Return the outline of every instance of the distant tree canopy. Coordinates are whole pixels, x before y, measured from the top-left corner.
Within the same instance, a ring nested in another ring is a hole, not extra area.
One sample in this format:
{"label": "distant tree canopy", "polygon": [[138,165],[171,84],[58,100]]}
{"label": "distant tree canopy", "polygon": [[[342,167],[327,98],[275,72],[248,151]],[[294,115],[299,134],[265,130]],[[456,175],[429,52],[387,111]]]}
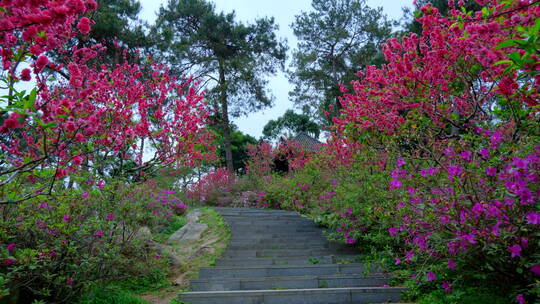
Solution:
{"label": "distant tree canopy", "polygon": [[311,120],[309,116],[305,114],[298,114],[291,110],[287,110],[285,114],[275,120],[270,120],[265,126],[263,130],[263,134],[265,138],[272,139],[276,139],[281,135],[285,133],[289,133],[291,135],[295,135],[301,132],[305,132],[314,137],[318,138],[320,134],[320,130],[319,126],[315,122]]}
{"label": "distant tree canopy", "polygon": [[207,97],[209,104],[217,114],[215,118],[223,136],[226,164],[230,172],[234,171],[230,116],[237,117],[271,106],[273,102],[273,97],[267,87],[267,77],[284,68],[287,48],[285,42],[278,39],[275,33],[278,28],[273,18],[260,18],[255,20],[253,24],[245,24],[237,21],[234,13],[217,13],[214,4],[204,0],[169,0],[166,5],[161,7],[158,19],[152,33],[158,40],[158,47],[171,65],[176,73],[181,74],[187,73],[200,81],[202,86],[208,88]]}
{"label": "distant tree canopy", "polygon": [[142,8],[139,0],[98,0],[98,9],[91,13],[91,18],[96,22],[92,26],[92,30],[88,37],[81,37],[80,41],[85,47],[97,43],[102,43],[107,49],[106,53],[109,60],[113,63],[120,63],[122,60],[122,50],[126,49],[130,50],[131,59],[134,59],[133,51],[137,48],[148,48],[153,45],[150,38],[146,33],[149,24],[138,18]]}
{"label": "distant tree canopy", "polygon": [[373,9],[368,6],[365,0],[312,0],[312,12],[302,12],[292,25],[295,34],[299,41],[298,48],[294,50],[291,68],[288,73],[290,82],[295,86],[289,94],[298,108],[315,119],[323,126],[331,125],[332,117],[336,115],[341,107],[337,97],[341,95],[339,84],[348,86],[351,80],[355,78],[357,72],[365,65],[382,63],[382,57],[379,51],[379,44],[391,36],[391,24],[383,13],[381,8]]}
{"label": "distant tree canopy", "polygon": [[[406,32],[412,32],[420,34],[422,30],[420,23],[415,20],[415,15],[419,12],[421,7],[429,3],[434,7],[438,9],[446,17],[450,8],[448,4],[448,0],[417,0],[415,4],[413,9],[407,8],[404,9],[404,20],[405,18],[404,28]],[[468,10],[479,10],[482,8],[477,4],[476,0],[466,0],[464,7]]]}
{"label": "distant tree canopy", "polygon": [[[231,124],[231,141],[233,160],[233,165],[235,172],[240,173],[245,173],[245,164],[249,158],[247,151],[247,145],[256,145],[259,141],[255,138],[238,130],[236,125]],[[219,157],[218,165],[222,167],[226,166],[225,151],[223,136],[221,133],[221,128],[215,129],[216,137],[217,153]]]}

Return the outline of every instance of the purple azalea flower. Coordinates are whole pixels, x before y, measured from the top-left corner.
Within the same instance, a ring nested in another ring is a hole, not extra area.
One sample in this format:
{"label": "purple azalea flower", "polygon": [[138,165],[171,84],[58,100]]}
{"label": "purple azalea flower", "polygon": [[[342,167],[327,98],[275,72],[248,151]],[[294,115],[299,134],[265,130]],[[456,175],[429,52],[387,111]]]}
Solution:
{"label": "purple azalea flower", "polygon": [[534,225],[540,225],[540,213],[534,212],[532,212],[526,215],[527,223],[527,224]]}
{"label": "purple azalea flower", "polygon": [[512,258],[516,257],[520,257],[522,249],[520,245],[516,244],[507,248],[510,253]]}
{"label": "purple azalea flower", "polygon": [[456,270],[456,263],[453,259],[449,259],[447,265],[448,265],[448,269],[452,270]]}
{"label": "purple azalea flower", "polygon": [[397,163],[396,163],[399,168],[400,168],[406,164],[405,160],[402,158],[398,158],[397,161]]}
{"label": "purple azalea flower", "polygon": [[396,227],[392,227],[388,229],[388,231],[389,235],[394,237],[397,236],[398,229]]}
{"label": "purple azalea flower", "polygon": [[393,190],[398,189],[402,186],[402,182],[401,181],[397,179],[393,179],[390,183],[390,189]]}
{"label": "purple azalea flower", "polygon": [[102,238],[104,233],[103,232],[102,230],[98,230],[94,235],[95,237]]}
{"label": "purple azalea flower", "polygon": [[464,151],[460,153],[460,157],[468,162],[470,162],[472,159],[472,152],[468,151]]}
{"label": "purple azalea flower", "polygon": [[88,192],[84,192],[80,195],[83,196],[81,197],[85,199],[89,197],[89,193]]}
{"label": "purple azalea flower", "polygon": [[528,168],[528,165],[526,161],[518,157],[514,157],[512,163],[512,165],[516,168],[520,169],[525,170]]}
{"label": "purple azalea flower", "polygon": [[497,173],[497,169],[495,168],[489,167],[485,169],[486,175],[490,177],[492,177],[496,175]]}
{"label": "purple azalea flower", "polygon": [[497,145],[502,142],[503,138],[503,134],[497,131],[491,135],[490,142],[492,143],[490,144]]}
{"label": "purple azalea flower", "polygon": [[448,172],[450,176],[458,176],[462,174],[463,173],[463,169],[460,166],[452,165],[448,167]]}
{"label": "purple azalea flower", "polygon": [[451,283],[447,281],[443,281],[441,285],[441,286],[447,294],[451,293],[452,291],[451,287]]}
{"label": "purple azalea flower", "polygon": [[436,277],[435,273],[431,272],[428,272],[427,275],[427,281],[430,282],[436,280]]}
{"label": "purple azalea flower", "polygon": [[517,300],[518,304],[526,304],[526,302],[524,298],[523,294],[518,294],[516,297],[516,302]]}
{"label": "purple azalea flower", "polygon": [[489,158],[490,154],[489,150],[486,148],[484,148],[480,150],[479,153],[480,154],[482,158],[487,159]]}
{"label": "purple azalea flower", "polygon": [[63,216],[63,220],[67,222],[68,222],[72,219],[71,218],[70,216],[66,214],[66,215]]}
{"label": "purple azalea flower", "polygon": [[113,214],[109,214],[106,216],[106,220],[109,221],[113,221],[115,219],[115,215]]}
{"label": "purple azalea flower", "polygon": [[531,266],[530,271],[535,275],[540,277],[540,264],[536,264],[536,265]]}

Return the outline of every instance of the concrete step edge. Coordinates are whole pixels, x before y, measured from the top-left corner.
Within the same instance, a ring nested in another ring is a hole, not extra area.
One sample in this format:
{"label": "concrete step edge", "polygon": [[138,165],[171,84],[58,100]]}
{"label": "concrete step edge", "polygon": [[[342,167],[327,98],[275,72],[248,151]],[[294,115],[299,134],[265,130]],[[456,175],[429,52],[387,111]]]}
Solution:
{"label": "concrete step edge", "polygon": [[267,281],[291,281],[301,279],[325,280],[338,279],[390,279],[389,276],[382,273],[375,273],[377,274],[363,275],[353,275],[349,274],[337,275],[330,275],[312,276],[308,275],[304,276],[294,276],[260,277],[224,278],[195,279],[190,281],[192,283],[201,283],[224,282],[249,281],[260,281],[258,282]]}
{"label": "concrete step edge", "polygon": [[222,291],[214,291],[192,292],[186,292],[181,294],[194,296],[199,295],[207,296],[212,295],[254,295],[263,293],[268,295],[275,294],[288,294],[301,292],[302,293],[311,292],[315,293],[336,292],[341,292],[368,291],[376,291],[381,293],[390,292],[401,292],[407,290],[402,287],[347,287],[343,288],[326,288],[306,289],[302,289],[268,290],[244,290]]}

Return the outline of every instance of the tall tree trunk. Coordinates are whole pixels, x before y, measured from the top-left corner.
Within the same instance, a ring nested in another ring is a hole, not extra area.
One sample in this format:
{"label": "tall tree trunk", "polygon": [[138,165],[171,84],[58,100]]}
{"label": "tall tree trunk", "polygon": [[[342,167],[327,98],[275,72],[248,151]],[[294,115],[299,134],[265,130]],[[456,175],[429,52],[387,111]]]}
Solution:
{"label": "tall tree trunk", "polygon": [[221,111],[221,119],[224,144],[226,160],[226,165],[229,172],[234,173],[233,159],[232,154],[231,131],[229,118],[228,114],[227,87],[225,75],[225,70],[222,62],[219,62],[219,69],[220,95]]}

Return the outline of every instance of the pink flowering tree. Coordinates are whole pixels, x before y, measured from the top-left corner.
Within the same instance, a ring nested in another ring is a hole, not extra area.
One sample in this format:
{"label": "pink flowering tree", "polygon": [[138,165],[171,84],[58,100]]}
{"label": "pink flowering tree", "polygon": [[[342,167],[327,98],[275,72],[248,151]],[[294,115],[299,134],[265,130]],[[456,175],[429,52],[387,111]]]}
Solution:
{"label": "pink flowering tree", "polygon": [[[76,299],[80,292],[100,280],[115,278],[120,279],[140,274],[129,265],[154,253],[134,238],[139,227],[143,225],[154,227],[167,223],[175,213],[182,214],[186,208],[172,192],[162,192],[147,183],[134,188],[123,181],[110,178],[123,172],[144,181],[143,174],[153,168],[190,166],[213,157],[212,137],[205,128],[208,115],[203,97],[191,79],[179,79],[169,75],[167,67],[147,59],[144,65],[123,63],[112,66],[99,64],[104,49],[100,44],[85,48],[64,48],[80,35],[87,35],[94,22],[87,17],[98,6],[94,0],[1,0],[0,5],[0,55],[2,66],[0,81],[2,92],[0,99],[0,244],[0,299],[6,291],[27,296],[21,302],[42,299],[65,302]],[[152,264],[159,259],[145,262]]]}
{"label": "pink flowering tree", "polygon": [[539,70],[538,43],[540,7],[538,1],[476,1],[483,7],[481,11],[469,12],[460,8],[458,3],[450,2],[450,17],[444,17],[431,5],[424,6],[418,19],[423,28],[422,35],[412,34],[388,41],[383,48],[387,63],[380,68],[368,67],[359,74],[360,80],[353,82],[353,90],[347,93],[344,88],[342,116],[334,120],[338,138],[360,144],[360,152],[371,156],[371,161],[380,162],[384,171],[388,163],[396,164],[388,176],[388,189],[394,193],[396,209],[385,211],[398,219],[387,231],[398,243],[394,264],[404,265],[415,272],[412,281],[424,288],[434,288],[449,293],[479,279],[496,285],[499,293],[521,303],[538,296],[539,256],[538,228],[539,164]]}

